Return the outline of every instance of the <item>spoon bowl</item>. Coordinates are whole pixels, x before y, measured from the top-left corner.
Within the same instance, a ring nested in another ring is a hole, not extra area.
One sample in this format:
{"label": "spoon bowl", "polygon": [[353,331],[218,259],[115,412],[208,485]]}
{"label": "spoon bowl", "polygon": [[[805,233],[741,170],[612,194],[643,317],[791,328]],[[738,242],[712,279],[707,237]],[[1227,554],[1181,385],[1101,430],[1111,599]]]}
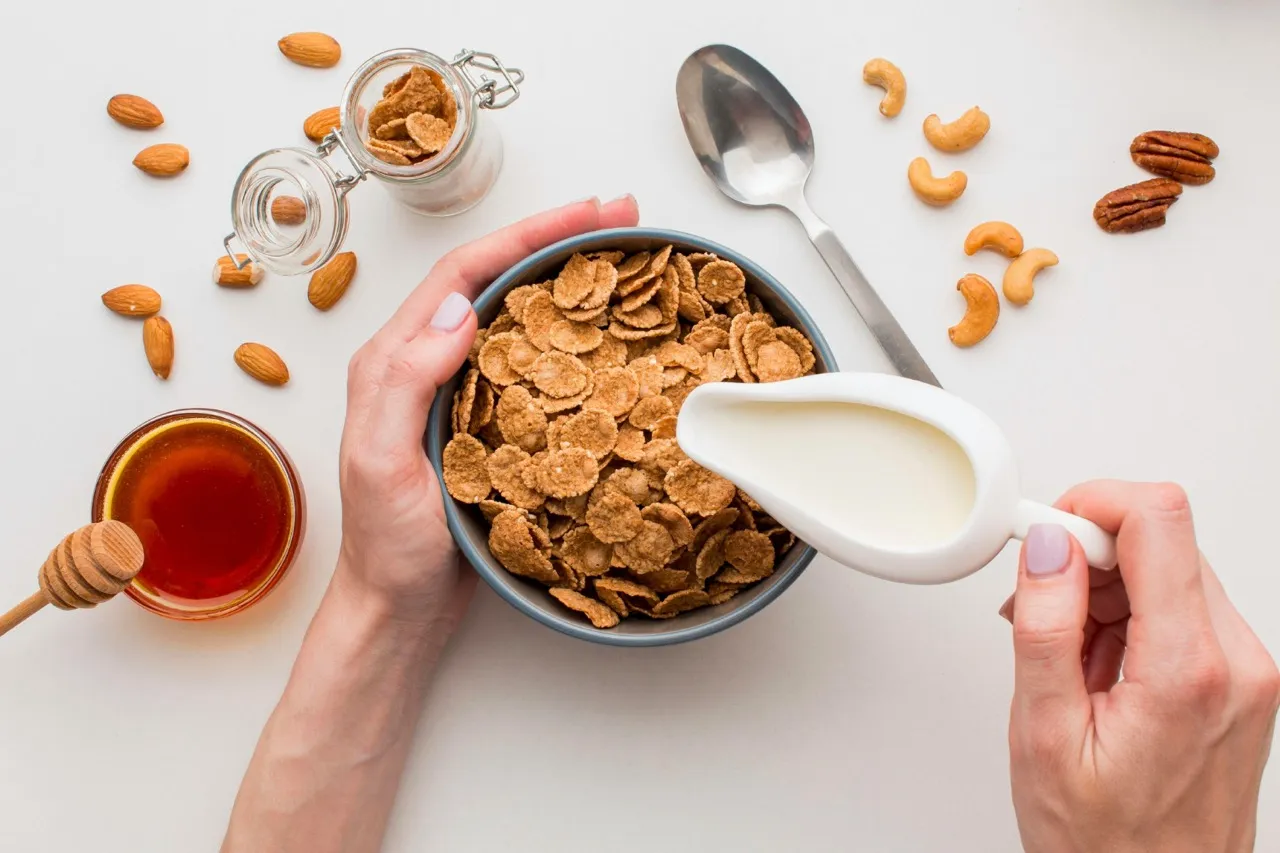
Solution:
{"label": "spoon bowl", "polygon": [[813,134],[807,117],[785,87],[756,60],[734,47],[714,45],[699,49],[684,62],[677,76],[677,97],[686,133],[704,170],[727,196],[743,204],[754,206],[785,205],[795,200],[806,184],[814,163]]}

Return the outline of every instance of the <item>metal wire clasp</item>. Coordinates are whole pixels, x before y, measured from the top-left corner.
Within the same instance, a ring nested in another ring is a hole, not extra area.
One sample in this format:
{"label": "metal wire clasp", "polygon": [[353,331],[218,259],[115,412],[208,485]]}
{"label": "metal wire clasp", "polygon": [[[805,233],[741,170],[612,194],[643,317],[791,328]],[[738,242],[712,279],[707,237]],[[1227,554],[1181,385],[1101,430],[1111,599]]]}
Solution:
{"label": "metal wire clasp", "polygon": [[[521,69],[505,67],[495,55],[465,49],[450,63],[461,72],[474,91],[480,108],[493,110],[505,108],[515,102],[520,95],[519,85],[524,82],[525,76]],[[493,79],[487,72],[499,74],[504,82],[500,85],[498,80]],[[479,76],[473,76],[473,72]]]}

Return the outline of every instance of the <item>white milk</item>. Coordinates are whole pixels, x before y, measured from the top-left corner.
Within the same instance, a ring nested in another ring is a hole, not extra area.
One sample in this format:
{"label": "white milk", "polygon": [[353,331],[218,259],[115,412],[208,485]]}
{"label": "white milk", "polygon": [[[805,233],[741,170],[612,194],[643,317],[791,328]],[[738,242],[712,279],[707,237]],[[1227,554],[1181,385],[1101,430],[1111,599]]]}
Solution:
{"label": "white milk", "polygon": [[702,428],[719,447],[716,454],[737,477],[766,485],[779,497],[805,509],[822,522],[877,548],[918,551],[943,544],[963,530],[976,499],[975,473],[966,454],[957,443],[936,427],[897,412],[861,404],[833,402],[783,403],[745,401],[707,407]]}

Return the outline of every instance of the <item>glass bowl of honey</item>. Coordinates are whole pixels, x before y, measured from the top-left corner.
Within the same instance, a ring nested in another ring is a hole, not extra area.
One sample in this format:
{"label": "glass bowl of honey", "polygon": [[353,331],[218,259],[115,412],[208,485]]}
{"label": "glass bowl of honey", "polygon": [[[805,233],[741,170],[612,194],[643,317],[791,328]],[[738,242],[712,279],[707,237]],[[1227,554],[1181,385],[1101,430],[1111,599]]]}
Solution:
{"label": "glass bowl of honey", "polygon": [[93,499],[93,521],[120,520],[137,532],[147,555],[142,569],[125,593],[149,611],[170,618],[189,621],[219,618],[239,612],[259,601],[279,583],[297,556],[305,530],[305,502],[301,480],[286,453],[266,432],[237,415],[210,409],[185,409],[162,414],[138,426],[115,448],[98,478]]}

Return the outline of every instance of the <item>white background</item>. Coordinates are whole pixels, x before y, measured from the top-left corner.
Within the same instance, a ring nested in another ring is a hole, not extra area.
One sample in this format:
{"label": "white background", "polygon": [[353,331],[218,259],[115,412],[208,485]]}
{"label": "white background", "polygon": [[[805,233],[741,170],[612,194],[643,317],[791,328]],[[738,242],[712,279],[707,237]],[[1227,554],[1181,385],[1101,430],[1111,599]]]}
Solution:
{"label": "white background", "polygon": [[[688,151],[674,103],[675,70],[693,48],[721,40],[751,51],[790,87],[814,123],[819,158],[810,193],[946,386],[990,412],[1018,448],[1027,494],[1049,501],[1072,483],[1097,476],[1179,480],[1191,493],[1202,545],[1240,608],[1274,653],[1280,652],[1276,553],[1280,282],[1277,272],[1280,5],[1202,0],[1031,2],[700,2],[272,3],[227,0],[215,4],[46,2],[8,6],[0,30],[0,247],[0,376],[0,600],[7,605],[34,591],[37,566],[60,536],[87,520],[95,476],[115,442],[145,417],[183,405],[230,408],[272,431],[299,463],[311,507],[309,536],[292,576],[255,610],[212,625],[167,623],[120,599],[92,613],[44,611],[0,642],[0,850],[193,851],[216,849],[242,772],[332,568],[338,540],[337,456],[347,359],[445,250],[538,209],[588,195],[637,194],[644,223],[694,232],[747,251],[804,300],[847,369],[883,369],[881,357],[797,224],[780,212],[743,209],[718,196]],[[1008,789],[1005,732],[1011,681],[1010,629],[995,613],[1012,586],[1011,550],[966,582],[926,590],[879,583],[819,559],[785,596],[737,629],[689,645],[634,652],[569,640],[531,622],[484,589],[439,670],[389,834],[388,850],[830,850],[997,853],[1019,847]],[[488,201],[462,218],[435,222],[408,213],[370,183],[351,196],[359,277],[345,301],[325,315],[306,304],[304,279],[270,278],[251,293],[215,289],[207,275],[229,225],[229,191],[242,164],[264,148],[302,144],[301,119],[336,100],[349,73],[369,54],[399,46],[489,50],[528,72],[526,95],[495,120],[507,142],[506,170]],[[1146,177],[1127,157],[1130,138],[1153,127],[1208,133],[1222,145],[1218,179],[1186,192],[1163,229],[1136,236],[1105,236],[1089,215],[1100,194]],[[963,311],[953,283],[970,270],[998,280],[1003,259],[960,252],[968,228],[998,217],[1061,256],[1026,310],[1007,310],[991,339],[970,352],[951,347],[945,331]],[[968,171],[969,191],[948,210],[925,209],[907,189],[906,162],[927,151],[918,126],[930,111],[951,118],[978,102],[994,126],[977,150],[938,163]],[[143,359],[139,324],[108,314],[98,294],[134,280],[161,290],[179,348],[171,382],[154,381]],[[274,46],[280,35],[308,28],[332,32],[345,49],[340,67],[322,72],[287,64]],[[908,107],[896,122],[882,119],[858,69],[875,54],[897,61],[909,79]],[[256,385],[235,369],[230,353],[245,339],[273,344],[295,376],[283,391]],[[151,180],[129,165],[137,149],[162,140],[189,145],[193,165],[174,181]],[[112,124],[103,107],[114,92],[142,93],[165,111],[165,127],[146,134]],[[1273,767],[1264,789],[1259,850],[1280,851],[1280,771]]]}

